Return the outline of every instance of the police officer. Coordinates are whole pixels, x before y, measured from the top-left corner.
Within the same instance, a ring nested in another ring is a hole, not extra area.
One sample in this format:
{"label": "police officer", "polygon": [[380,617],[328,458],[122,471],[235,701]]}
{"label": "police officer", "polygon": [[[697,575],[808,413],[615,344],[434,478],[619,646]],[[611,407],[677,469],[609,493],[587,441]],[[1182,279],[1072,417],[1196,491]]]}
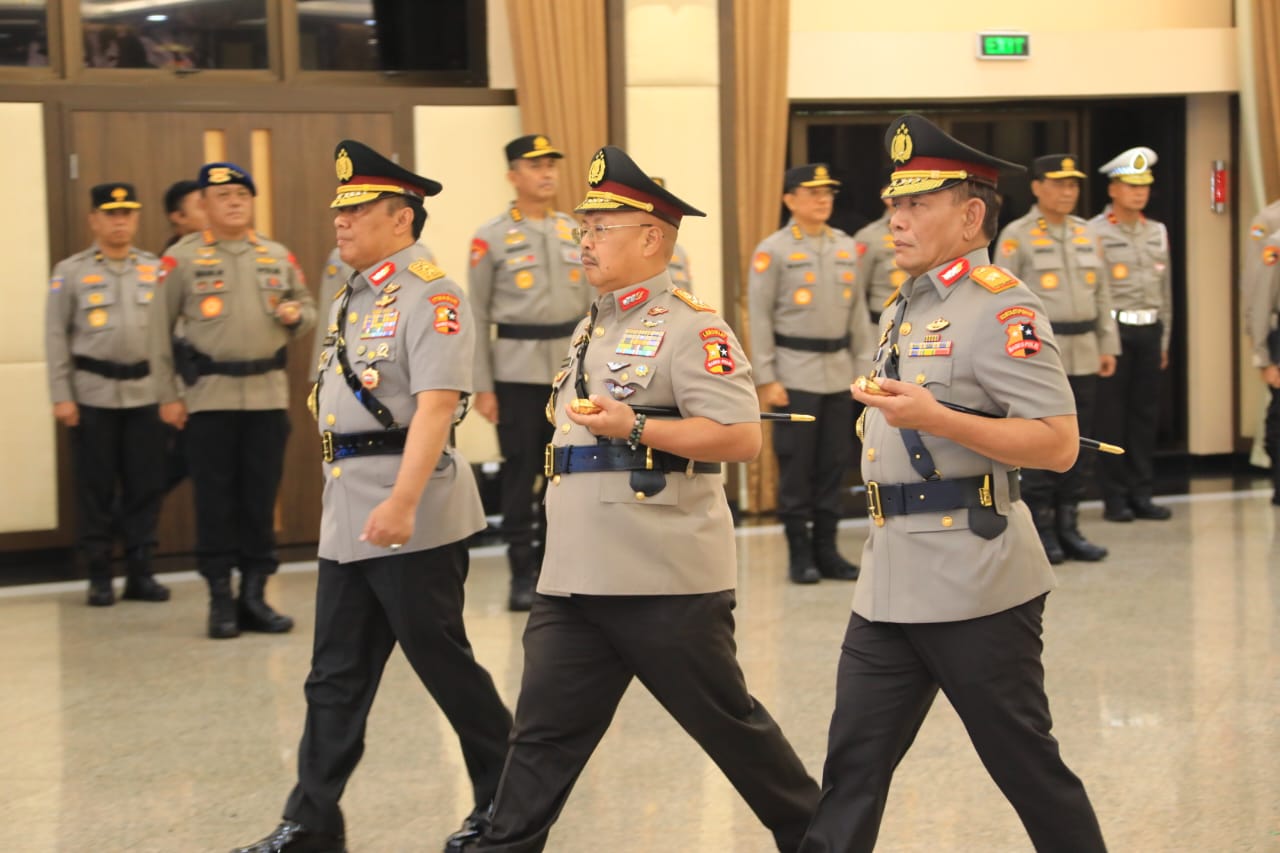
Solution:
{"label": "police officer", "polygon": [[[854,395],[865,404],[863,470],[872,524],[838,668],[836,707],[832,718],[821,802],[800,851],[872,851],[893,776],[940,688],[957,712],[987,770],[1014,808],[1038,851],[1100,852],[1105,847],[1084,787],[1059,757],[1043,683],[1041,628],[1045,597],[1055,582],[1026,505],[1019,499],[1017,468],[1032,467],[1065,471],[1076,458],[1078,436],[1071,390],[1041,301],[1023,282],[989,262],[986,247],[997,230],[999,170],[1021,168],[961,144],[920,116],[906,115],[891,123],[885,141],[896,169],[884,194],[894,200],[893,228],[899,266],[911,276],[885,314],[871,383],[854,385]],[[993,420],[944,408],[940,400],[995,414]]]}
{"label": "police officer", "polygon": [[874,341],[862,284],[855,275],[856,245],[848,235],[827,225],[839,184],[823,163],[794,167],[785,173],[783,200],[792,217],[785,227],[766,238],[755,248],[748,282],[753,349],[760,402],[775,410],[817,415],[816,422],[774,431],[773,442],[779,465],[778,515],[783,522],[788,546],[790,581],[811,584],[823,577],[856,580],[859,570],[837,552],[836,535],[841,509],[841,484],[850,462],[854,406],[847,390],[857,372],[863,372]]}
{"label": "police officer", "polygon": [[1118,155],[1098,170],[1111,178],[1108,191],[1112,203],[1090,222],[1099,236],[1110,279],[1112,306],[1117,320],[1121,349],[1114,375],[1099,381],[1097,426],[1099,439],[1125,447],[1126,454],[1099,459],[1100,479],[1104,500],[1104,519],[1126,523],[1135,519],[1169,520],[1172,510],[1152,502],[1154,445],[1156,440],[1162,370],[1167,369],[1172,325],[1172,302],[1169,240],[1165,226],[1143,215],[1154,179],[1151,169],[1157,161],[1157,154],[1148,147],[1134,147]]}
{"label": "police officer", "polygon": [[115,600],[111,579],[112,527],[119,487],[119,523],[125,546],[127,578],[123,598],[146,601],[166,601],[170,592],[152,577],[150,562],[163,487],[163,427],[159,419],[147,356],[147,322],[156,290],[159,266],[157,257],[133,246],[141,206],[131,183],[107,183],[92,187],[89,225],[95,239],[91,247],[58,263],[53,269],[47,301],[45,339],[50,393],[55,419],[71,428],[80,551],[89,571],[88,605],[109,607]]}
{"label": "police officer", "polygon": [[[759,411],[748,363],[732,330],[714,310],[671,283],[667,267],[682,217],[705,215],[651,181],[622,149],[599,149],[589,166],[589,192],[579,207],[584,267],[597,297],[575,333],[569,360],[556,377],[547,415],[556,423],[549,467],[547,552],[524,638],[525,670],[503,779],[491,817],[476,834],[451,837],[446,850],[538,851],[633,677],[638,679],[710,755],[772,833],[780,851],[795,850],[817,800],[818,789],[769,713],[748,692],[735,655],[732,616],[736,570],[734,529],[719,474],[721,462],[748,461],[760,447]],[[666,408],[671,416],[638,414],[631,404]]]}
{"label": "police officer", "polygon": [[[496,426],[503,461],[501,487],[502,535],[507,545],[511,576],[509,609],[526,612],[531,605],[546,525],[541,501],[546,482],[539,483],[544,448],[551,436],[543,413],[549,383],[590,300],[577,245],[572,238],[573,218],[550,208],[558,183],[560,153],[544,135],[534,134],[513,139],[504,149],[509,168],[507,176],[517,195],[507,211],[479,227],[472,241],[468,292],[474,307],[478,331],[475,359],[475,410]],[[491,325],[496,326],[496,338],[490,339]]]}
{"label": "police officer", "polygon": [[[998,172],[1022,168],[965,146],[917,115],[905,115],[891,123],[884,141],[896,169],[883,194],[893,200],[892,226],[899,264],[911,277],[881,319],[881,340],[869,384],[855,383],[853,395],[865,404],[863,470],[872,525],[841,655],[823,779],[823,797],[801,851],[873,849],[893,775],[941,688],[961,719],[985,767],[1017,813],[1037,850],[1102,851],[1102,835],[1084,787],[1060,758],[1044,688],[1041,634],[1044,601],[1054,579],[1018,485],[1019,466],[1064,471],[1075,461],[1078,441],[1073,396],[1042,301],[1014,275],[988,263],[987,244],[995,234],[1001,198],[996,189]],[[945,408],[940,400],[996,415],[993,420]]]}
{"label": "police officer", "polygon": [[866,294],[868,311],[873,325],[879,324],[882,311],[900,286],[908,279],[907,274],[897,266],[892,235],[889,223],[892,212],[890,200],[885,199],[885,213],[878,219],[865,225],[854,234],[856,256],[855,279],[863,284]]}
{"label": "police officer", "polygon": [[1248,293],[1249,299],[1245,306],[1245,319],[1246,329],[1252,341],[1251,358],[1253,365],[1259,369],[1262,381],[1270,390],[1270,400],[1266,410],[1264,426],[1264,447],[1271,461],[1271,472],[1273,483],[1272,504],[1280,505],[1280,229],[1267,236],[1255,251],[1257,258],[1252,261],[1260,272],[1253,278]]}
{"label": "police officer", "polygon": [[1260,286],[1264,287],[1270,271],[1266,267],[1261,249],[1271,241],[1267,240],[1275,231],[1280,230],[1280,199],[1276,199],[1257,213],[1249,225],[1250,246],[1245,250],[1241,276],[1241,299],[1247,310],[1250,304],[1254,287]]}
{"label": "police officer", "polygon": [[470,387],[475,328],[465,293],[429,260],[426,249],[415,242],[427,218],[423,198],[440,193],[441,184],[405,170],[358,141],[344,140],[336,147],[337,194],[333,204],[340,259],[356,272],[332,299],[313,401],[322,440],[325,476],[313,661],[305,689],[309,711],[299,753],[298,781],[285,806],[283,822],[269,835],[238,853],[343,853],[345,829],[338,801],[362,753],[366,721],[385,663],[397,642],[458,735],[480,812],[496,793],[511,722],[488,673],[475,661],[463,624],[463,589],[469,562],[465,539],[486,525],[470,465],[448,442],[456,408]]}
{"label": "police officer", "polygon": [[[285,346],[314,326],[316,308],[290,250],[256,233],[251,227],[255,186],[249,172],[228,162],[203,165],[199,180],[210,229],[180,241],[162,259],[163,276],[155,321],[150,324],[150,356],[163,421],[184,430],[195,501],[197,565],[210,587],[209,637],[234,638],[242,629],[275,633],[291,630],[292,619],[276,612],[263,600],[266,578],[277,570],[273,522],[288,430]],[[230,574],[237,565],[242,575],[238,602],[231,597]],[[175,344],[170,340],[179,321],[185,338]],[[178,375],[186,387],[181,397],[176,385]]]}
{"label": "police officer", "polygon": [[171,228],[171,233],[164,247],[165,251],[184,236],[202,231],[208,226],[201,198],[201,188],[198,182],[189,180],[181,180],[172,184],[164,193],[164,204],[167,218]]}
{"label": "police officer", "polygon": [[[1084,219],[1073,215],[1085,174],[1077,168],[1078,158],[1072,153],[1046,155],[1033,160],[1031,188],[1037,201],[1025,215],[1006,226],[998,239],[1001,262],[1040,297],[1046,317],[1050,320],[1075,401],[1080,432],[1093,433],[1098,379],[1113,376],[1120,347],[1115,321],[1111,315],[1108,274],[1100,254],[1097,237]],[[1096,562],[1106,557],[1108,550],[1087,540],[1078,528],[1078,507],[1091,472],[1092,457],[1083,453],[1065,474],[1030,468],[1022,473],[1022,490],[1050,563],[1058,564],[1069,558]]]}
{"label": "police officer", "polygon": [[[673,284],[689,292],[693,293],[693,283],[690,263],[687,251],[682,244],[676,243],[668,268]],[[666,189],[666,183],[664,178],[656,176],[651,176],[651,180],[660,187]]]}

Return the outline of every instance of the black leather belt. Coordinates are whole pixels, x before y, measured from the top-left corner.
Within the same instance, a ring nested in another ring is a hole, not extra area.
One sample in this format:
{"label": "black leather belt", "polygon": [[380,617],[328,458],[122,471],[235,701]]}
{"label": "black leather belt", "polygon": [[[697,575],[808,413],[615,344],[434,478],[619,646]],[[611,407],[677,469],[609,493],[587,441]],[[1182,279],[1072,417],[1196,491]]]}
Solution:
{"label": "black leather belt", "polygon": [[[908,514],[944,512],[964,508],[993,507],[994,501],[990,475],[897,484],[882,484],[869,480],[866,485],[869,517],[878,525],[883,525],[885,518]],[[1007,472],[1010,503],[1021,499],[1019,474],[1016,470]]]}
{"label": "black leather belt", "polygon": [[830,353],[839,351],[848,347],[851,340],[848,334],[838,339],[830,339],[799,337],[784,335],[775,333],[774,341],[777,346],[795,350],[822,353]]}
{"label": "black leather belt", "polygon": [[286,350],[282,346],[270,357],[258,359],[237,361],[216,361],[203,353],[193,350],[192,363],[198,375],[222,375],[240,377],[264,374],[274,370],[283,369],[286,365]]}
{"label": "black leather belt", "polygon": [[1051,321],[1051,325],[1055,334],[1064,335],[1076,335],[1089,333],[1094,331],[1096,327],[1096,320],[1090,320],[1088,321],[1058,322]]}
{"label": "black leather belt", "polygon": [[549,340],[570,336],[582,319],[578,318],[566,322],[555,324],[518,324],[498,323],[497,328],[497,334],[499,338],[534,340]]}
{"label": "black leather belt", "polygon": [[149,361],[144,361],[128,364],[102,360],[77,354],[73,359],[74,366],[78,369],[114,380],[128,380],[144,378],[150,374]]}
{"label": "black leather belt", "polygon": [[682,472],[697,474],[702,473],[720,473],[721,463],[703,462],[692,462],[686,458],[644,447],[633,450],[627,445],[566,446],[558,447],[549,444],[546,448],[544,460],[544,474],[549,477],[560,474],[619,471],[634,471],[653,470],[665,473]]}
{"label": "black leather belt", "polygon": [[324,461],[330,463],[336,460],[358,456],[383,455],[398,455],[403,453],[408,432],[405,428],[343,434],[324,431],[321,435],[322,450]]}

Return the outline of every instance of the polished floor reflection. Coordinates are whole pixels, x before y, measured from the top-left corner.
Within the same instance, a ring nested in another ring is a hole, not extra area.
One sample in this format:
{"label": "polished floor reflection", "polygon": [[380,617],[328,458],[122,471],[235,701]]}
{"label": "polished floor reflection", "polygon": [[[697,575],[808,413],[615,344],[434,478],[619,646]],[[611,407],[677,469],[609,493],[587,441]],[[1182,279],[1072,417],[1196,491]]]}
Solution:
{"label": "polished floor reflection", "polygon": [[[269,598],[299,621],[293,634],[215,642],[203,639],[204,590],[191,575],[170,576],[175,598],[164,606],[124,602],[106,610],[85,607],[82,583],[0,590],[0,851],[222,851],[257,838],[274,825],[293,778],[311,639],[314,571],[296,564],[270,584]],[[1084,778],[1113,851],[1280,851],[1280,512],[1259,490],[1174,497],[1172,522],[1105,523],[1090,504],[1082,511],[1085,533],[1112,550],[1101,564],[1065,563],[1047,607],[1046,664],[1055,728],[1068,763]],[[752,853],[771,850],[768,835],[709,761],[637,685],[570,800],[547,849],[566,853],[684,851]],[[785,543],[777,526],[742,530],[738,619],[740,657],[753,693],[773,712],[814,774],[820,774],[833,695],[834,667],[853,589],[847,582],[795,587],[784,580]],[[470,808],[468,788],[453,734],[398,653],[389,667],[369,725],[367,753],[344,798],[351,853],[434,851]],[[950,706],[940,699],[895,778],[878,850],[891,851],[1022,851],[1031,849],[1012,811],[988,779]],[[505,612],[505,564],[496,547],[474,552],[467,618],[476,652],[512,704],[520,681],[522,616]],[[864,522],[845,523],[841,546],[855,554],[866,532]]]}

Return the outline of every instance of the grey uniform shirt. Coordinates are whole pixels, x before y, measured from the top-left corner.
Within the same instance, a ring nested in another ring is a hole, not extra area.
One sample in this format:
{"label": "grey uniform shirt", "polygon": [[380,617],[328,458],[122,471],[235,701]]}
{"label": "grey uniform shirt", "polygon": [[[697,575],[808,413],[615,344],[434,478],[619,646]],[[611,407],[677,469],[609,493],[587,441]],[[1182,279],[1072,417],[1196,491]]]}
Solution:
{"label": "grey uniform shirt", "polygon": [[1163,224],[1142,216],[1132,225],[1121,224],[1108,206],[1104,211],[1089,221],[1101,240],[1101,249],[1109,272],[1112,306],[1115,311],[1156,310],[1162,326],[1161,349],[1168,351],[1172,330],[1172,303],[1170,253],[1167,231]]}
{"label": "grey uniform shirt", "polygon": [[689,258],[685,248],[677,243],[674,248],[673,255],[668,265],[668,271],[673,284],[689,292],[693,292],[693,283]]}
{"label": "grey uniform shirt", "polygon": [[[764,239],[754,251],[749,282],[751,335],[757,384],[780,382],[789,389],[821,394],[846,392],[856,375],[866,372],[875,340],[862,287],[855,272],[856,248],[851,236],[827,226],[819,237],[807,237],[794,222]],[[834,352],[810,352],[776,345],[775,334],[833,341],[848,335],[848,347]]]}
{"label": "grey uniform shirt", "polygon": [[[288,248],[250,232],[247,240],[217,241],[210,232],[189,235],[170,248],[162,260],[162,282],[150,331],[151,366],[161,404],[178,400],[171,337],[175,325],[181,320],[184,338],[199,352],[218,362],[269,359],[277,350],[311,329],[316,321],[316,305]],[[184,391],[188,411],[285,409],[289,403],[286,371],[278,369],[251,376],[205,375]],[[281,301],[300,302],[300,321],[290,328],[276,320],[274,310]]]}
{"label": "grey uniform shirt", "polygon": [[[664,490],[639,501],[625,471],[558,474],[548,486],[545,499],[548,522],[545,558],[537,590],[546,595],[678,595],[707,593],[735,588],[737,576],[735,536],[720,474],[669,472]],[[594,328],[585,319],[572,338],[590,335],[584,366],[588,394],[611,395],[630,404],[676,407],[684,417],[704,417],[722,424],[759,423],[759,409],[750,366],[733,331],[713,309],[673,286],[666,271],[646,282],[599,296]],[[577,396],[574,386],[578,365],[575,345],[555,379],[548,415],[555,423],[554,446],[596,446],[597,440],[587,429],[571,422],[563,408]]]}
{"label": "grey uniform shirt", "polygon": [[514,205],[508,212],[480,226],[472,241],[468,293],[474,310],[478,333],[475,357],[475,384],[477,392],[493,392],[494,381],[542,384],[550,382],[568,345],[569,336],[540,340],[491,337],[491,323],[554,325],[581,319],[593,297],[583,272],[579,247],[572,234],[577,223],[565,213],[551,211],[539,222],[524,217]]}
{"label": "grey uniform shirt", "polygon": [[1254,367],[1262,367],[1272,362],[1266,348],[1265,334],[1269,327],[1272,304],[1271,284],[1273,280],[1279,245],[1276,233],[1280,228],[1280,199],[1262,209],[1249,226],[1249,241],[1244,250],[1241,279],[1241,297],[1244,308],[1245,327],[1252,340],[1252,362]]}
{"label": "grey uniform shirt", "polygon": [[892,211],[887,210],[882,217],[864,226],[854,234],[857,262],[855,268],[856,279],[861,282],[866,294],[868,309],[871,314],[878,315],[883,311],[886,303],[898,287],[908,279],[907,273],[899,268],[896,261],[892,235],[889,223]]}
{"label": "grey uniform shirt", "polygon": [[133,408],[157,403],[156,392],[151,378],[117,380],[74,368],[74,356],[84,356],[121,365],[131,365],[148,360],[148,318],[156,293],[160,260],[153,254],[131,247],[127,258],[119,260],[106,259],[96,245],[58,263],[52,272],[46,307],[46,358],[51,402],[70,402],[102,408]]}
{"label": "grey uniform shirt", "polygon": [[1257,244],[1251,244],[1249,248],[1257,255],[1259,272],[1254,278],[1245,307],[1245,328],[1251,340],[1253,366],[1261,368],[1276,363],[1267,347],[1267,336],[1276,326],[1280,309],[1280,229],[1269,235]]}
{"label": "grey uniform shirt", "polygon": [[[470,391],[475,325],[467,300],[459,286],[426,259],[429,253],[416,243],[352,277],[346,317],[339,317],[344,291],[331,300],[324,344],[320,355],[316,413],[320,434],[380,431],[384,427],[358,400],[341,372],[336,350],[339,333],[344,338],[351,370],[393,415],[397,426],[407,427],[417,409],[416,393],[435,390]],[[402,455],[354,456],[323,464],[324,484],[319,557],[343,563],[389,555],[388,549],[358,541],[370,512],[390,495],[400,469]],[[484,513],[470,465],[457,449],[446,448],[418,504],[413,535],[396,553],[425,550],[460,541],[485,527]]]}
{"label": "grey uniform shirt", "polygon": [[1090,323],[1091,329],[1083,333],[1057,332],[1056,337],[1064,367],[1069,375],[1092,375],[1098,372],[1100,355],[1119,355],[1121,350],[1117,325],[1111,314],[1109,271],[1101,256],[1098,237],[1084,218],[1069,215],[1064,223],[1056,226],[1046,221],[1037,206],[1033,205],[1027,214],[1006,226],[998,240],[1001,263],[1025,283],[1041,300],[1047,317],[1054,325]]}
{"label": "grey uniform shirt", "polygon": [[[1037,419],[1076,413],[1073,396],[1040,300],[1026,285],[990,266],[985,247],[963,257],[971,271],[946,283],[950,262],[907,282],[900,293],[908,302],[898,336],[901,380],[923,385],[939,400],[1007,417]],[[955,621],[985,616],[1024,603],[1054,587],[1055,580],[1024,501],[1009,502],[1007,466],[949,440],[920,433],[943,479],[991,475],[995,509],[1008,517],[1005,532],[987,541],[969,530],[969,509],[887,517],[883,526],[870,526],[852,609],[867,620],[909,623]],[[900,430],[888,425],[880,410],[868,406],[863,421],[862,475],[865,481],[886,484],[922,482],[911,464]],[[875,358],[876,375],[883,375],[897,304],[881,316],[881,344]],[[998,282],[992,290],[977,281],[984,273]]]}

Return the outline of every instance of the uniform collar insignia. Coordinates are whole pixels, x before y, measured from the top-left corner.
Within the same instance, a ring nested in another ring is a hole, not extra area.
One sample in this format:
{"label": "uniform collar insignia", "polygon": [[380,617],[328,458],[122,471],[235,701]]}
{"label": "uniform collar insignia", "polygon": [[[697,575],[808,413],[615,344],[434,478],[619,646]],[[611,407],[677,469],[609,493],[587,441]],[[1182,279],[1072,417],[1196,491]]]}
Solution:
{"label": "uniform collar insignia", "polygon": [[949,287],[968,273],[970,269],[970,263],[967,258],[962,257],[955,260],[939,271],[937,275],[938,280],[944,285]]}
{"label": "uniform collar insignia", "polygon": [[650,294],[649,290],[644,287],[637,287],[617,298],[618,308],[624,312],[643,303],[649,298]]}

